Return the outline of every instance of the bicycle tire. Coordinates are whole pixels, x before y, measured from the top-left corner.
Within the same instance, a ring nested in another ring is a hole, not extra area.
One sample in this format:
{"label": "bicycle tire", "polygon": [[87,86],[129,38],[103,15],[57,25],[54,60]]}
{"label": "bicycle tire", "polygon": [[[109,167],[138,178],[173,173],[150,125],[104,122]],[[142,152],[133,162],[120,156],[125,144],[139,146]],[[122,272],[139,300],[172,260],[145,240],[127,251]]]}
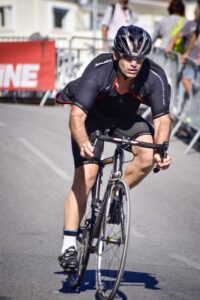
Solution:
{"label": "bicycle tire", "polygon": [[78,272],[74,273],[68,275],[68,282],[69,286],[73,288],[77,288],[80,284],[83,278],[86,269],[88,264],[90,254],[90,250],[91,230],[92,219],[91,200],[89,196],[88,198],[87,205],[87,209],[85,215],[81,221],[79,233],[77,237],[77,243],[78,261],[79,265],[78,266]]}
{"label": "bicycle tire", "polygon": [[[110,300],[114,298],[116,294],[120,284],[124,269],[128,245],[128,241],[130,221],[130,203],[129,190],[126,184],[123,180],[121,180],[115,183],[114,183],[110,190],[108,201],[107,200],[108,205],[102,222],[99,239],[97,256],[96,279],[97,296],[99,300]],[[112,203],[116,190],[121,191],[120,207],[118,206],[119,218],[112,221],[110,214],[114,212],[114,208],[111,203]]]}

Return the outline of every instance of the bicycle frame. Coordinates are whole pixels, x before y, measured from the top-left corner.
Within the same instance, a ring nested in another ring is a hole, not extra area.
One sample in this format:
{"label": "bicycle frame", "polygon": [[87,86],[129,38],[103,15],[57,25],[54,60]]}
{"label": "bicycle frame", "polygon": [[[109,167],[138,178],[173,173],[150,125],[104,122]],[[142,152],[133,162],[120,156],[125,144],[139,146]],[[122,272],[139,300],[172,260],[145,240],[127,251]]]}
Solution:
{"label": "bicycle frame", "polygon": [[[91,241],[96,237],[98,236],[98,232],[100,227],[99,225],[101,222],[104,212],[107,198],[106,191],[110,190],[109,187],[110,186],[114,185],[114,182],[120,180],[122,177],[123,172],[122,168],[124,155],[124,150],[122,149],[122,145],[117,145],[116,149],[115,150],[113,158],[112,156],[112,161],[108,161],[108,158],[104,159],[100,159],[99,170],[97,176],[96,181],[92,190],[92,208],[93,212],[97,208],[98,202],[100,199],[100,191],[103,174],[103,170],[106,164],[113,162],[113,166],[107,186],[105,190],[104,198],[103,198],[100,209],[98,213],[97,217],[94,217],[94,212],[93,215],[94,219],[93,220],[95,219],[94,225],[91,236]],[[103,154],[103,150],[102,148],[102,152]]]}
{"label": "bicycle frame", "polygon": [[[124,157],[124,151],[127,150],[126,146],[137,146],[155,149],[159,152],[162,160],[165,156],[168,147],[168,143],[158,144],[147,143],[139,141],[122,138],[118,138],[100,134],[100,132],[96,132],[91,140],[96,144],[98,140],[102,140],[102,148],[98,149],[100,151],[99,168],[94,186],[93,185],[91,196],[92,195],[90,216],[84,220],[83,227],[80,228],[80,233],[79,240],[83,247],[83,251],[81,252],[80,261],[81,266],[80,271],[77,276],[73,277],[73,273],[69,278],[70,285],[73,287],[77,287],[80,283],[83,275],[88,263],[90,253],[97,253],[100,264],[98,267],[99,269],[97,278],[100,280],[99,286],[99,293],[102,293],[101,274],[101,267],[100,267],[102,259],[101,257],[104,253],[104,244],[109,247],[109,244],[124,247],[121,254],[120,265],[120,270],[118,274],[116,283],[109,299],[113,299],[111,296],[115,294],[121,278],[125,260],[127,249],[127,242],[128,230],[127,235],[123,232],[124,241],[122,237],[118,239],[111,235],[112,236],[107,236],[106,232],[107,224],[122,224],[120,223],[110,222],[110,217],[112,214],[112,208],[110,211],[110,206],[115,196],[118,197],[116,193],[118,190],[123,189],[123,194],[127,200],[120,205],[126,205],[127,209],[126,211],[128,215],[126,225],[124,222],[122,227],[126,226],[127,231],[129,226],[130,211],[129,206],[130,200],[128,189],[125,182],[122,181]],[[100,199],[101,195],[101,188],[104,166],[110,163],[113,163],[113,165],[104,194],[103,199]],[[115,143],[116,146],[113,157],[103,159],[104,144],[105,140],[107,142]],[[121,232],[117,231],[117,236]],[[107,299],[102,296],[102,299]],[[124,220],[122,214],[122,220]],[[118,244],[120,240],[120,244]]]}

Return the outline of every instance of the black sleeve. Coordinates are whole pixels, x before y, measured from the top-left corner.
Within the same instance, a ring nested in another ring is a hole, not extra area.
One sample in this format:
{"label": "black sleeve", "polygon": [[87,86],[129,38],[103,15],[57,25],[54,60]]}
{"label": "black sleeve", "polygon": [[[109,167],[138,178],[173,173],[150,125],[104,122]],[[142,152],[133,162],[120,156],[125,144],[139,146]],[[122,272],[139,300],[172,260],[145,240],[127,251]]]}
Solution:
{"label": "black sleeve", "polygon": [[102,88],[107,81],[113,68],[113,60],[112,53],[104,53],[99,55],[90,62],[83,73],[81,77],[68,83],[62,92],[61,96],[65,103],[74,104],[80,107],[87,113],[89,113],[93,107],[95,103],[96,99],[100,92]]}
{"label": "black sleeve", "polygon": [[84,72],[79,83],[79,85],[74,95],[74,101],[76,102],[82,107],[85,112],[89,113],[94,105],[99,89],[97,79],[98,74],[96,74],[96,69],[95,69],[90,66],[84,71]]}
{"label": "black sleeve", "polygon": [[59,98],[56,101],[61,104],[74,104],[78,106],[82,109],[87,113],[91,110],[95,102],[96,98],[98,94],[98,83],[97,85],[95,70],[91,71],[91,68],[87,68],[89,69],[86,69],[81,77],[68,83],[62,91]]}
{"label": "black sleeve", "polygon": [[149,102],[151,107],[153,118],[156,118],[168,113],[169,113],[169,109],[171,92],[171,88],[167,80],[167,78],[164,72],[165,71],[158,72],[160,73],[151,70],[152,76],[150,92],[150,97]]}
{"label": "black sleeve", "polygon": [[97,80],[98,76],[96,73],[96,70],[93,65],[93,60],[87,67],[80,78],[70,82],[64,89],[62,93],[62,97],[69,103],[69,98],[72,102],[72,103],[78,106],[82,109],[87,113],[89,113],[93,106],[95,102],[98,92],[99,89]]}

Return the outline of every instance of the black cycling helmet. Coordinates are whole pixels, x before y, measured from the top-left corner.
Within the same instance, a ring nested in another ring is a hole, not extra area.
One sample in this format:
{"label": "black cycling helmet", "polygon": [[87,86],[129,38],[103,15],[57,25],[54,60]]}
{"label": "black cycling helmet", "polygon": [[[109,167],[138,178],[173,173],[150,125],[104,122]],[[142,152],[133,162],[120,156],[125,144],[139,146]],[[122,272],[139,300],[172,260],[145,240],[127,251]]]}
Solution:
{"label": "black cycling helmet", "polygon": [[127,26],[124,26],[120,27],[115,37],[114,42],[114,48],[120,55],[125,56],[144,56],[150,53],[152,45],[152,41],[150,36],[147,31],[139,27],[131,25]]}

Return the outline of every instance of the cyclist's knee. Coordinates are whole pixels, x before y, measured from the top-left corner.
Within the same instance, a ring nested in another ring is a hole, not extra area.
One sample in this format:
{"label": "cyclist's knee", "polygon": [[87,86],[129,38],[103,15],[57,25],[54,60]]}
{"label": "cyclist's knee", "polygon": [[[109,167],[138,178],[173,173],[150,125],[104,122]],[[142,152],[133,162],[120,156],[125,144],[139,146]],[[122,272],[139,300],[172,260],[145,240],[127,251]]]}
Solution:
{"label": "cyclist's knee", "polygon": [[75,176],[74,178],[73,187],[77,187],[80,190],[85,190],[86,194],[90,191],[93,186],[94,185],[98,169],[98,165],[92,164],[86,164],[82,166],[81,166],[75,170]]}
{"label": "cyclist's knee", "polygon": [[[131,178],[136,172],[136,176],[138,176],[139,177],[149,173],[152,169],[153,165],[152,161],[142,161],[137,164],[137,166],[134,164],[129,165],[126,170],[126,176],[130,177]],[[134,177],[135,179],[135,174]]]}
{"label": "cyclist's knee", "polygon": [[148,151],[149,149],[147,151],[143,151],[143,153],[139,156],[138,157],[139,162],[141,170],[144,172],[147,172],[151,170],[153,166],[153,152],[152,150]]}
{"label": "cyclist's knee", "polygon": [[153,149],[138,147],[137,148],[135,152],[134,150],[135,156],[135,160],[137,160],[139,165],[141,166],[141,169],[145,170],[151,168],[151,167],[153,164],[153,156],[154,154]]}

